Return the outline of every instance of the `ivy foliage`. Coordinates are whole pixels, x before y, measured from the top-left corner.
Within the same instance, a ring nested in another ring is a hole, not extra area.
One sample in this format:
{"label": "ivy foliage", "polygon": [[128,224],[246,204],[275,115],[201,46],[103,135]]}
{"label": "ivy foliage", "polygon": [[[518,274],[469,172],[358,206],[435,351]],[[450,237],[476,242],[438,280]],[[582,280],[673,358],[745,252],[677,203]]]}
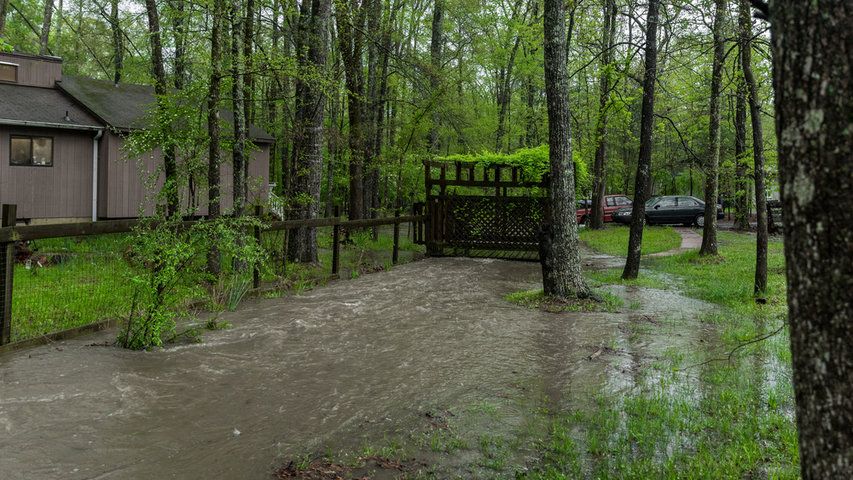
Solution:
{"label": "ivy foliage", "polygon": [[[505,153],[486,151],[476,154],[456,154],[437,158],[438,161],[470,163],[486,167],[498,165],[505,165],[520,168],[522,179],[526,181],[541,181],[542,177],[550,170],[549,157],[549,148],[546,144],[531,148],[521,148],[512,153]],[[582,192],[587,190],[591,181],[587,164],[581,160],[579,154],[573,153],[573,160],[575,165],[576,183],[576,190]]]}

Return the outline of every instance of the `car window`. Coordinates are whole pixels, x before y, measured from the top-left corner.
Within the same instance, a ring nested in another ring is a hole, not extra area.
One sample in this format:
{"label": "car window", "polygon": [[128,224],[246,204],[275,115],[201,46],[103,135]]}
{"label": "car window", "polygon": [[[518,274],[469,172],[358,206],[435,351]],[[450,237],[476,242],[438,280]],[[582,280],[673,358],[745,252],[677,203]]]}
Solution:
{"label": "car window", "polygon": [[685,207],[699,206],[698,205],[698,204],[693,198],[687,197],[678,197],[678,206]]}
{"label": "car window", "polygon": [[615,205],[615,203],[614,198],[610,197],[609,197],[605,199],[606,205],[606,206],[611,207]]}
{"label": "car window", "polygon": [[676,198],[674,197],[669,197],[665,198],[662,198],[658,204],[656,204],[662,208],[673,207],[677,206]]}
{"label": "car window", "polygon": [[616,197],[615,200],[617,206],[629,206],[632,204],[631,200],[626,197]]}

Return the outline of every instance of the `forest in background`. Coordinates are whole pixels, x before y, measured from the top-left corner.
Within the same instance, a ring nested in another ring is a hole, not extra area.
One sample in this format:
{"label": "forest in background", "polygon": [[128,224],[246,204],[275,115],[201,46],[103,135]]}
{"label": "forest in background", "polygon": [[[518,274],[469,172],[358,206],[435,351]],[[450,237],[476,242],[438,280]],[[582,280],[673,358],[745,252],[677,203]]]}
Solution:
{"label": "forest in background", "polygon": [[[431,156],[513,151],[546,143],[548,130],[544,90],[542,7],[540,0],[473,1],[467,0],[349,0],[345,1],[229,0],[139,2],[111,0],[0,0],[5,24],[0,21],[0,49],[63,57],[65,73],[129,83],[156,84],[158,62],[170,97],[188,98],[188,105],[211,104],[211,83],[218,83],[219,97],[214,103],[232,109],[236,82],[241,82],[246,120],[268,130],[277,140],[269,169],[277,193],[304,215],[328,214],[335,203],[343,205],[352,219],[407,205],[422,196],[422,159]],[[580,0],[566,3],[569,86],[573,154],[596,178],[578,182],[578,198],[591,198],[594,181],[602,178],[607,193],[633,193],[638,154],[647,2],[632,0]],[[711,148],[708,136],[714,44],[714,1],[672,0],[661,4],[651,194],[690,194],[701,198]],[[727,10],[721,30],[724,53],[720,91],[720,199],[742,219],[754,208],[752,138],[741,51],[750,50],[764,145],[765,167],[770,193],[774,192],[776,166],[769,41],[766,22],[750,18],[748,2],[722,1]],[[188,120],[183,136],[197,143],[208,140],[205,114],[195,107],[182,113]],[[212,58],[212,37],[219,38],[219,59]],[[207,181],[205,165],[198,165],[197,182]],[[151,54],[155,30],[161,58]],[[322,131],[304,130],[312,121],[322,125]],[[156,13],[158,28],[151,29],[151,12]],[[300,154],[310,144],[312,155]]]}

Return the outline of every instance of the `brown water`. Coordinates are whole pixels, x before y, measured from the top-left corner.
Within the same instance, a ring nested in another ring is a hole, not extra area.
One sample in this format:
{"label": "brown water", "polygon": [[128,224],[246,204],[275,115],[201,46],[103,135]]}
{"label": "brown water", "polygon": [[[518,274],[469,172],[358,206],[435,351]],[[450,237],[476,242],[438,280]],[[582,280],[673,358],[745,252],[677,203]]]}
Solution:
{"label": "brown water", "polygon": [[[615,286],[612,291],[626,299],[624,313],[549,314],[512,305],[501,298],[507,293],[536,286],[540,279],[538,264],[454,258],[434,258],[401,266],[389,271],[333,283],[301,295],[248,301],[236,312],[222,314],[221,319],[234,324],[230,329],[206,333],[202,344],[176,346],[153,352],[135,352],[89,344],[113,340],[113,331],[0,356],[0,477],[6,479],[268,478],[274,468],[295,455],[332,448],[357,448],[361,443],[417,429],[424,424],[424,412],[445,408],[465,408],[498,399],[544,396],[547,403],[560,406],[586,404],[595,394],[631,389],[640,366],[656,359],[667,348],[706,348],[708,332],[693,320],[709,305],[670,292]],[[649,318],[677,319],[681,324],[664,335],[637,335]],[[524,409],[519,410],[508,429],[524,423]]]}

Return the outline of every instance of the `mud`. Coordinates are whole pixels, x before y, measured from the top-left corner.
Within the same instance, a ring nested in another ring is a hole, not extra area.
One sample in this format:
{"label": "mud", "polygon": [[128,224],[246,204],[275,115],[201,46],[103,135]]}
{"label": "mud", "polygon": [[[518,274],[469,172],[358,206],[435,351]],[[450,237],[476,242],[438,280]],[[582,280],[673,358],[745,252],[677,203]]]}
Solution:
{"label": "mud", "polygon": [[[299,455],[331,449],[356,449],[363,444],[416,430],[436,420],[436,409],[464,409],[508,399],[506,405],[540,401],[561,408],[589,403],[597,395],[629,390],[636,385],[638,371],[669,348],[699,350],[709,347],[711,334],[695,320],[711,306],[670,292],[629,287],[612,287],[628,306],[620,313],[547,313],[513,305],[501,298],[511,292],[539,285],[539,264],[439,257],[404,265],[388,271],[334,283],[297,296],[247,301],[237,312],[222,314],[218,320],[232,323],[232,329],[205,333],[203,343],[171,347],[151,352],[135,352],[95,345],[113,339],[113,331],[0,356],[0,470],[4,479],[53,479],[270,478],[277,469]],[[517,428],[525,423],[526,407],[509,407],[514,412],[487,431]],[[673,326],[663,335],[644,335],[642,325],[650,319]]]}

